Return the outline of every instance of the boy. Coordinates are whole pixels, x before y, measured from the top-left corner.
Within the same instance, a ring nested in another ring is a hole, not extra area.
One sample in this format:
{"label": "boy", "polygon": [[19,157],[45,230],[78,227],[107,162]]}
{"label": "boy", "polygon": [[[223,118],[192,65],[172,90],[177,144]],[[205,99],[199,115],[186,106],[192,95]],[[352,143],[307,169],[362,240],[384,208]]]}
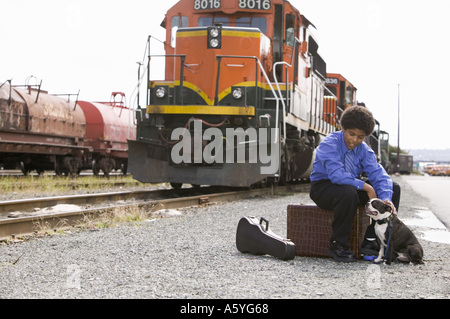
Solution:
{"label": "boy", "polygon": [[[400,199],[400,186],[393,182],[382,166],[378,163],[375,154],[364,141],[365,137],[370,136],[374,130],[375,121],[371,112],[364,107],[356,106],[347,109],[343,114],[341,120],[342,131],[330,134],[318,147],[311,177],[310,197],[320,208],[334,211],[334,220],[332,226],[332,235],[330,239],[329,255],[337,261],[342,262],[353,262],[357,260],[350,248],[349,239],[351,234],[354,215],[358,205],[363,205],[372,198],[379,198],[385,201],[398,210]],[[377,255],[378,249],[374,227],[374,223],[367,228],[366,236],[361,248],[360,253]],[[364,171],[370,183],[366,183],[359,178]]]}

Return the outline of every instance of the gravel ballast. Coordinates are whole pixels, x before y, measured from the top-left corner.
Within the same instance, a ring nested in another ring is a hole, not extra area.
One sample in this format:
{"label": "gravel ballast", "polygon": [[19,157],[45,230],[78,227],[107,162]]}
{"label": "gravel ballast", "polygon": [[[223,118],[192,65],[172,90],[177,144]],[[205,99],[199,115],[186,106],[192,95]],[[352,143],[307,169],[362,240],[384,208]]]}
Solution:
{"label": "gravel ballast", "polygon": [[[290,261],[282,261],[270,256],[254,256],[240,253],[236,248],[235,240],[237,225],[242,216],[264,217],[269,220],[272,231],[286,237],[286,213],[288,205],[297,203],[312,204],[308,194],[285,195],[241,200],[236,202],[184,209],[178,212],[170,212],[163,217],[136,224],[125,224],[115,227],[90,231],[68,232],[50,237],[38,238],[21,243],[0,245],[0,298],[44,298],[48,299],[89,298],[224,299],[256,299],[349,298],[353,299],[394,298],[450,298],[450,245],[422,239],[423,226],[410,226],[423,246],[425,254],[425,264],[416,266],[408,264],[377,265],[364,261],[348,264],[339,263],[327,258],[297,257]],[[393,177],[402,187],[402,199],[399,214],[400,219],[417,219],[417,212],[427,206],[427,201],[412,190],[401,177]]]}

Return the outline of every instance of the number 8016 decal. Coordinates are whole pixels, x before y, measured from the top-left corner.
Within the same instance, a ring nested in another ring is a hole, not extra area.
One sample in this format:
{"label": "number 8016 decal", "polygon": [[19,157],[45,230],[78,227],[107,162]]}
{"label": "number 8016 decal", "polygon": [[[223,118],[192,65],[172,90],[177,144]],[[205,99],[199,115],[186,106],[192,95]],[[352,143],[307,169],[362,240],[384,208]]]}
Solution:
{"label": "number 8016 decal", "polygon": [[197,10],[202,10],[219,9],[221,6],[221,0],[195,0],[194,5],[194,9]]}
{"label": "number 8016 decal", "polygon": [[271,8],[271,0],[239,0],[239,7],[242,9],[247,9],[266,10],[270,10]]}

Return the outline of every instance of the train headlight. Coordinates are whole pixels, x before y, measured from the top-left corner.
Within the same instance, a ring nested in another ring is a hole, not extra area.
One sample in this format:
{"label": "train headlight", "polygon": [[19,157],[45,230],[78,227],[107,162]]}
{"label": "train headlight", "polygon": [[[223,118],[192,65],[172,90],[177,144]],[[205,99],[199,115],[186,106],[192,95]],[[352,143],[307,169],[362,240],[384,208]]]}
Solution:
{"label": "train headlight", "polygon": [[161,87],[157,89],[156,92],[156,97],[157,97],[161,99],[162,99],[166,96],[166,92],[165,88]]}
{"label": "train headlight", "polygon": [[210,47],[213,48],[218,48],[220,43],[219,44],[219,40],[217,39],[211,39],[210,42]]}
{"label": "train headlight", "polygon": [[242,89],[241,88],[237,88],[233,90],[232,95],[233,93],[233,98],[237,100],[241,99],[243,97],[243,93],[244,94]]}
{"label": "train headlight", "polygon": [[208,27],[208,34],[207,32],[208,37],[207,41],[208,49],[219,49],[221,48],[222,36],[222,26],[220,25],[216,25],[218,26]]}
{"label": "train headlight", "polygon": [[220,32],[218,27],[214,27],[210,29],[210,33],[211,37],[216,38],[220,35]]}

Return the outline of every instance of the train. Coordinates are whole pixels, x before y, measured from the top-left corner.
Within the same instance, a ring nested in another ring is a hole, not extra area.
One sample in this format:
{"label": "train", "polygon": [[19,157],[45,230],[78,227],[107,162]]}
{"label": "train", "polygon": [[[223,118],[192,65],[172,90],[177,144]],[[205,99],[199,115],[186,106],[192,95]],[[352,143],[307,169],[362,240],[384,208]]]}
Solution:
{"label": "train", "polygon": [[[135,109],[136,139],[129,141],[128,169],[135,179],[145,183],[169,183],[176,189],[184,184],[247,187],[281,184],[309,179],[317,147],[328,134],[341,129],[339,119],[344,110],[357,104],[356,96],[357,88],[340,73],[327,73],[327,64],[319,53],[319,43],[314,33],[315,25],[287,0],[181,0],[168,10],[161,26],[166,29],[163,55],[154,51],[149,36],[147,71],[147,106]],[[380,150],[380,129],[368,140],[378,155]],[[154,79],[155,69],[164,64],[164,79]]]}
{"label": "train", "polygon": [[91,102],[78,100],[79,94],[54,95],[42,90],[42,81],[31,84],[28,78],[25,85],[13,85],[11,79],[0,85],[0,167],[4,169],[20,169],[25,175],[35,171],[40,174],[46,171],[53,171],[58,175],[75,175],[86,169],[91,169],[96,176],[102,171],[107,177],[114,170],[119,170],[126,174],[128,162],[128,140],[135,139],[136,131],[133,127],[132,112],[126,105],[124,92],[113,92],[109,102]]}

